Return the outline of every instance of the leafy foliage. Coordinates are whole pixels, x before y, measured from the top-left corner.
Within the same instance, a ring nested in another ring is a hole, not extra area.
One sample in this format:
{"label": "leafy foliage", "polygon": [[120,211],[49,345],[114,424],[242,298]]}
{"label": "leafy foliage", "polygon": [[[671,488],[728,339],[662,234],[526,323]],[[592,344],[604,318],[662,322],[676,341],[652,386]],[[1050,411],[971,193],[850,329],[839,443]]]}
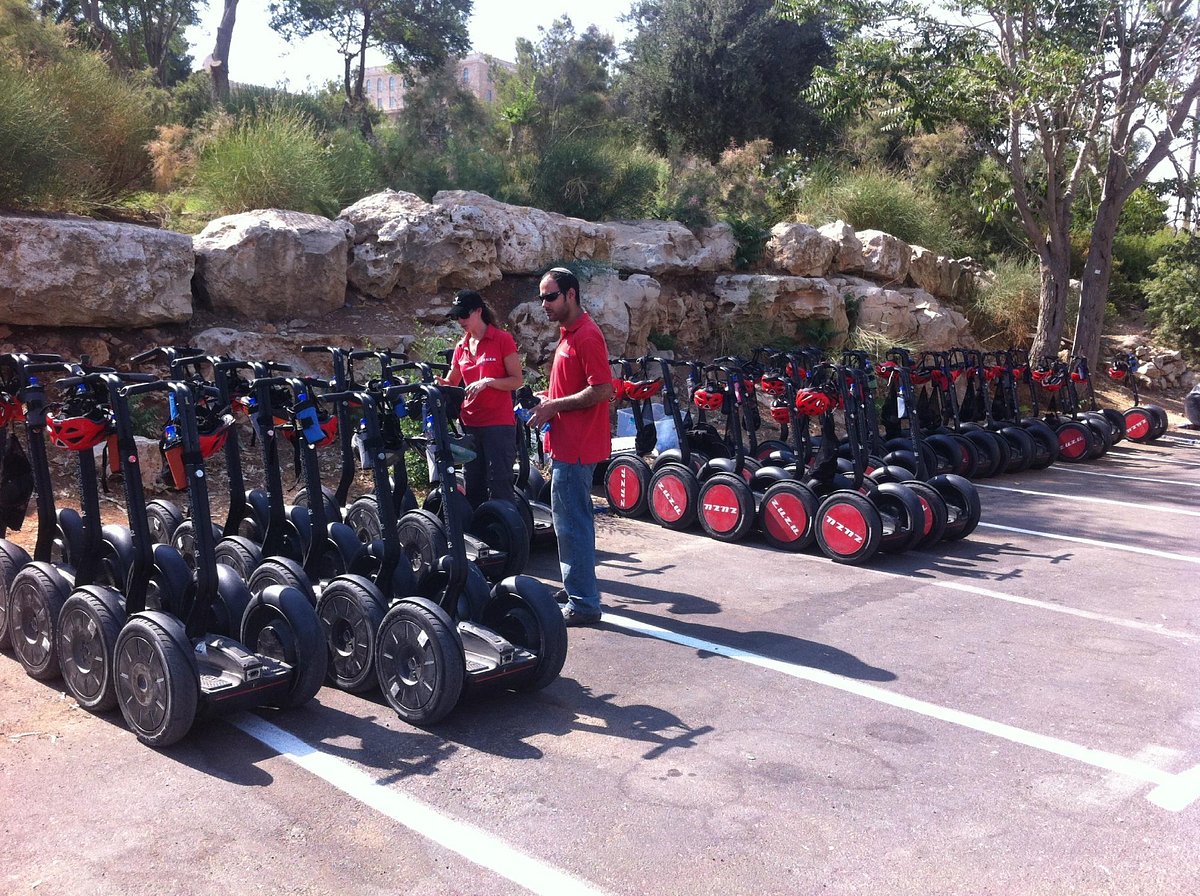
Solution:
{"label": "leafy foliage", "polygon": [[1200,351],[1200,236],[1183,232],[1167,247],[1162,256],[1153,266],[1154,277],[1144,287],[1149,301],[1148,314],[1157,325],[1158,334],[1164,338],[1177,341],[1180,345],[1193,351]]}
{"label": "leafy foliage", "polygon": [[815,65],[827,59],[830,49],[816,20],[788,20],[775,15],[773,0],[642,0],[630,12],[638,31],[627,46],[629,57],[622,69],[622,93],[629,123],[659,152],[675,151],[714,160],[732,143],[742,144],[765,138],[781,149],[815,149],[825,141],[822,121],[802,96]]}
{"label": "leafy foliage", "polygon": [[982,344],[1002,348],[1028,345],[1037,316],[1041,289],[1041,279],[1038,265],[1035,259],[1027,256],[1000,258],[993,264],[991,282],[977,285],[966,310],[973,331]]}

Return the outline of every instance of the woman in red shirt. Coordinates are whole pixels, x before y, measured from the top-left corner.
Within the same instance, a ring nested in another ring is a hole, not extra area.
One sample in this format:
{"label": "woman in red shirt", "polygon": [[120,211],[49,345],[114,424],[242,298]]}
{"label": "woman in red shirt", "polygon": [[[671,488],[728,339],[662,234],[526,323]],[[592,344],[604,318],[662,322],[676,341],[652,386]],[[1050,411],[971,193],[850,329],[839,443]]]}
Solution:
{"label": "woman in red shirt", "polygon": [[464,472],[467,497],[473,507],[490,498],[513,502],[513,470],[516,448],[515,420],[511,393],[522,385],[523,375],[515,341],[509,333],[495,326],[493,314],[477,291],[465,290],[458,292],[448,315],[459,322],[465,334],[454,349],[451,367],[445,382],[452,386],[465,385],[465,396],[460,417],[464,432],[474,437],[476,458],[465,465]]}

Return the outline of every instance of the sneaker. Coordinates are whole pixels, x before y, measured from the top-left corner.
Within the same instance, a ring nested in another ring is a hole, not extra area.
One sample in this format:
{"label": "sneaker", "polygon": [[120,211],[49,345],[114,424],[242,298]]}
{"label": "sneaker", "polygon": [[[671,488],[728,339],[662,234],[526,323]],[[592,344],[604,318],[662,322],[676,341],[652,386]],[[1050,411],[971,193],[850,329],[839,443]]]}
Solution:
{"label": "sneaker", "polygon": [[553,597],[559,605],[566,605],[569,601],[569,596],[565,589],[560,589],[554,592]]}
{"label": "sneaker", "polygon": [[572,627],[593,625],[599,623],[602,617],[602,613],[589,613],[581,611],[569,605],[561,607],[562,614],[566,627]]}

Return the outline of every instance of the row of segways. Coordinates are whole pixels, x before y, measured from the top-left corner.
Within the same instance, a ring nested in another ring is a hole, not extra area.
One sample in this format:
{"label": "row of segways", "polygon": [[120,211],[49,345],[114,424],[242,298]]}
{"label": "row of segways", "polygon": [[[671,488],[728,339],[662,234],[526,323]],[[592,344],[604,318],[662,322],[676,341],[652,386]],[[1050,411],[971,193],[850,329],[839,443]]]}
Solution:
{"label": "row of segways", "polygon": [[[769,352],[768,363],[762,363],[763,351],[750,361],[725,357],[708,364],[652,358],[616,362],[639,375],[623,380],[617,391],[633,403],[659,396],[678,433],[680,446],[647,460],[648,439],[611,459],[605,475],[605,490],[613,511],[626,516],[650,515],[663,526],[683,530],[698,522],[708,536],[725,541],[739,541],[756,528],[767,542],[783,550],[802,551],[815,543],[825,555],[840,563],[865,563],[879,551],[898,552],[967,536],[978,522],[980,510],[976,490],[962,477],[941,473],[918,483],[915,473],[898,474],[872,456],[871,424],[863,410],[875,405],[862,367],[823,361],[813,351]],[[779,437],[760,439],[759,393],[770,399],[769,417],[779,426]],[[671,373],[676,365],[687,368],[691,410],[678,400]],[[645,410],[634,406],[634,417],[641,429]],[[660,376],[650,376],[650,366],[657,366]]]}
{"label": "row of segways", "polygon": [[[506,576],[491,587],[477,564],[468,560],[459,501],[442,500],[437,513],[409,506],[406,486],[395,475],[405,450],[421,451],[445,483],[456,481],[442,391],[428,382],[373,383],[359,391],[347,377],[324,382],[284,376],[280,365],[201,358],[193,352],[160,352],[171,365],[170,378],[86,369],[41,356],[14,355],[1,358],[9,407],[20,407],[38,494],[39,536],[32,559],[11,541],[0,541],[0,629],[31,676],[48,679],[60,673],[81,704],[101,711],[116,702],[140,740],[162,746],[182,738],[196,718],[215,710],[251,705],[295,705],[311,698],[325,678],[354,691],[378,684],[401,718],[430,725],[451,711],[465,690],[494,686],[542,688],[556,677],[565,659],[566,629],[547,586],[525,576]],[[162,500],[148,506],[142,489],[129,402],[149,392],[166,392],[170,402],[162,443],[171,477],[188,492],[186,514]],[[374,492],[348,504],[374,520],[352,528],[320,482],[316,450],[336,439],[338,421],[354,409],[353,429],[374,477]],[[108,442],[124,480],[130,520],[127,535],[101,526],[92,451]],[[55,509],[45,448],[47,434],[51,443],[80,453],[81,512]],[[263,448],[267,482],[262,489],[244,490],[233,408],[250,412]],[[278,456],[282,431],[290,431],[306,476],[307,507],[285,507]],[[230,483],[230,512],[223,527],[212,522],[203,460],[223,449]],[[58,375],[59,401],[49,403],[38,376]],[[397,424],[416,417],[423,422],[420,438],[405,436]]]}

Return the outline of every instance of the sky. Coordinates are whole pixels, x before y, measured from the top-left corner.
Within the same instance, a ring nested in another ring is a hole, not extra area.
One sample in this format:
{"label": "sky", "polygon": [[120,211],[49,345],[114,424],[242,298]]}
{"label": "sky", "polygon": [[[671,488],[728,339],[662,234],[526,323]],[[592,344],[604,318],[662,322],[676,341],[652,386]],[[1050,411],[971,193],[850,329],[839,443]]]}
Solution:
{"label": "sky", "polygon": [[[326,81],[342,79],[343,61],[330,37],[317,36],[289,46],[268,26],[267,0],[240,0],[230,51],[230,77],[234,82],[270,86],[284,86],[295,92],[321,87]],[[628,34],[626,26],[617,20],[629,10],[633,0],[476,0],[469,26],[473,50],[509,60],[516,58],[513,49],[517,37],[525,37],[537,42],[539,26],[548,27],[564,13],[569,16],[578,34],[594,23],[602,32],[611,33],[619,44]],[[199,67],[212,50],[223,7],[223,0],[209,0],[208,9],[202,12],[200,23],[186,31],[195,67]],[[382,56],[367,61],[369,65],[384,63]]]}

